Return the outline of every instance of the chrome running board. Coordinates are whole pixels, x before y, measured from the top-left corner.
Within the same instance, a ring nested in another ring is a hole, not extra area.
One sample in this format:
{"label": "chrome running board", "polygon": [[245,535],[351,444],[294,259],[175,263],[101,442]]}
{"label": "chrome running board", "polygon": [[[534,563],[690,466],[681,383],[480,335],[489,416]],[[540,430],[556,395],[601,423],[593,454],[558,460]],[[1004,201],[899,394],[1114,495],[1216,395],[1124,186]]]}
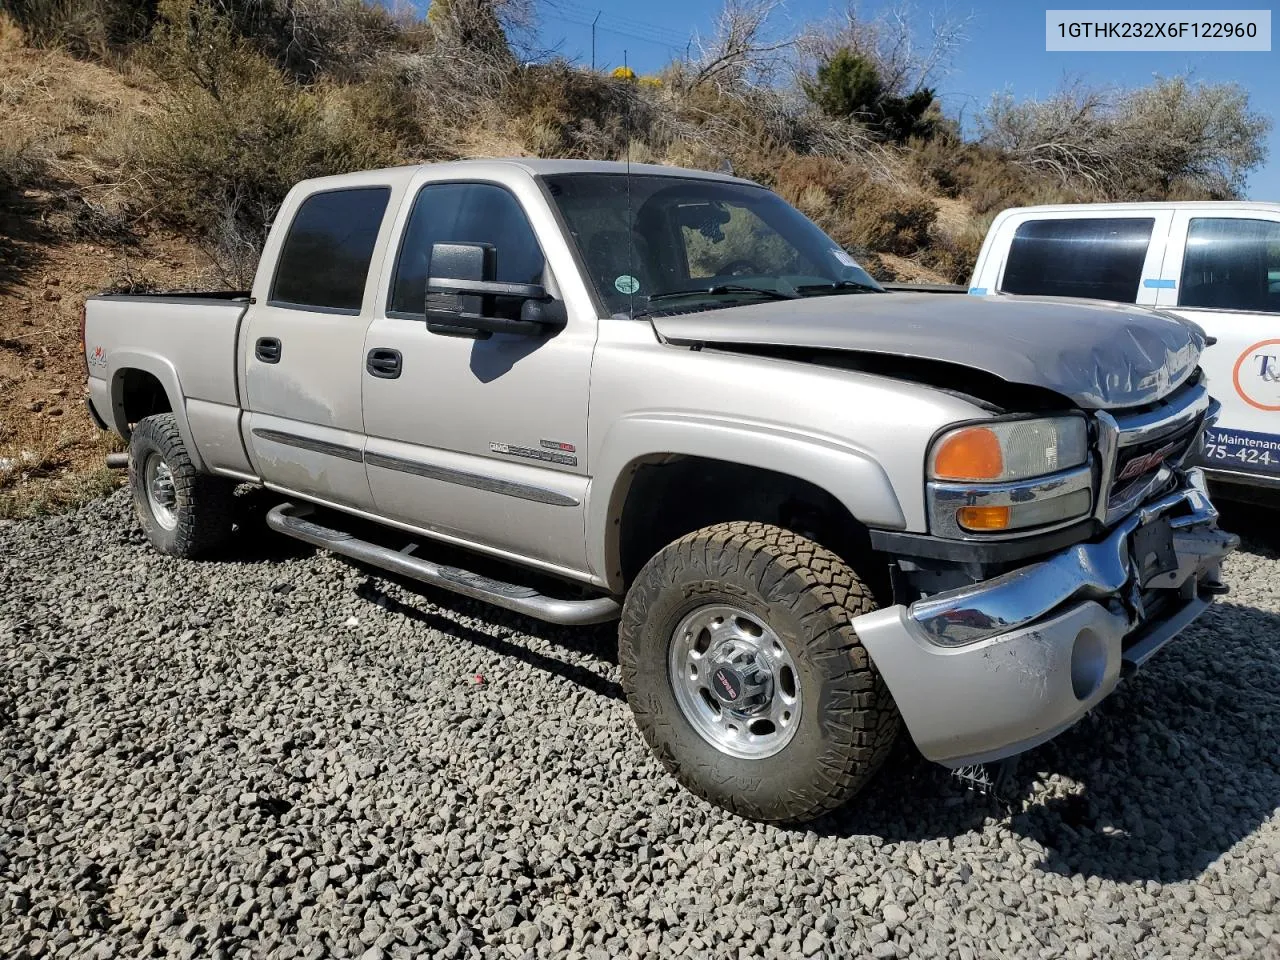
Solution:
{"label": "chrome running board", "polygon": [[564,625],[587,625],[607,622],[620,616],[621,604],[612,597],[600,597],[582,600],[567,600],[548,597],[530,587],[504,582],[468,570],[437,563],[360,539],[345,531],[321,525],[306,518],[315,508],[284,502],[271,510],[265,519],[271,529],[304,542],[418,581],[445,589],[541,620]]}

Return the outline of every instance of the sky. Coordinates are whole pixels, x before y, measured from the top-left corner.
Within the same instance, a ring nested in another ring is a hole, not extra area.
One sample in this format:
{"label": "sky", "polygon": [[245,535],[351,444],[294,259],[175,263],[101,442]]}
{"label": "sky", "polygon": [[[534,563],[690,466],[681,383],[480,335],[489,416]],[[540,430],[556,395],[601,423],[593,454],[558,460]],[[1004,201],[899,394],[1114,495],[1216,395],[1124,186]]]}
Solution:
{"label": "sky", "polygon": [[[1048,96],[1066,80],[1077,79],[1096,85],[1142,86],[1155,76],[1191,72],[1194,78],[1208,82],[1236,81],[1248,91],[1252,108],[1271,117],[1276,124],[1269,135],[1269,160],[1249,177],[1246,192],[1248,199],[1280,201],[1280,46],[1280,37],[1273,37],[1273,52],[1189,53],[1185,52],[1115,53],[1045,52],[1045,9],[1098,9],[1104,4],[1056,2],[1051,5],[1001,0],[951,0],[947,7],[952,16],[969,17],[963,41],[948,72],[936,83],[946,113],[971,120],[997,91],[1008,91],[1018,99]],[[694,33],[710,34],[722,0],[646,0],[642,3],[623,3],[616,0],[536,0],[540,44],[584,65],[592,63],[592,20],[598,16],[595,44],[596,66],[611,67],[626,61],[637,73],[651,72],[686,50]],[[787,0],[777,13],[774,29],[835,16],[845,9],[841,0]],[[1202,1],[1193,7],[1171,3],[1146,5],[1151,9],[1267,9],[1258,3],[1215,4]],[[927,37],[930,14],[938,5],[915,3],[923,39]],[[863,18],[872,19],[888,4],[867,0],[856,5]],[[1110,9],[1138,7],[1132,1]]]}

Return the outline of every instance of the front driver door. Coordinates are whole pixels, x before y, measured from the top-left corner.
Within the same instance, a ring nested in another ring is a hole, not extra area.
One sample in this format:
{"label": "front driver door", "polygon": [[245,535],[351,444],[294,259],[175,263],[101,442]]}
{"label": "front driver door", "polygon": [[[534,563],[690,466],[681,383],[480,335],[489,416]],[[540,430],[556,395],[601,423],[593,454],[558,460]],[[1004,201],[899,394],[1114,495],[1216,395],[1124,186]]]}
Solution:
{"label": "front driver door", "polygon": [[[589,468],[585,458],[590,367],[598,320],[582,288],[568,296],[556,283],[557,274],[581,286],[566,245],[536,184],[524,174],[504,179],[497,173],[493,181],[427,181],[406,206],[402,240],[386,285],[389,292],[366,333],[363,399],[367,475],[378,513],[447,540],[471,545],[575,576],[585,572],[584,513]],[[429,333],[423,315],[431,245],[440,242],[484,242],[496,247],[497,281],[545,284],[555,297],[566,300],[568,323],[563,329],[538,338],[498,334],[482,340]]]}

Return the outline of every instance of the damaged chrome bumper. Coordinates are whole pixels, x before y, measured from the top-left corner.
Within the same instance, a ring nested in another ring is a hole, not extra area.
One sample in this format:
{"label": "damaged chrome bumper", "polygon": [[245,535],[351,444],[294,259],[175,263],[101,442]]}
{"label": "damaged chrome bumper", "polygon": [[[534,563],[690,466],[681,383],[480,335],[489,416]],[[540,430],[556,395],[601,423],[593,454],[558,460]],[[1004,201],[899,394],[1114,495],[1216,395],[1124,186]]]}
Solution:
{"label": "damaged chrome bumper", "polygon": [[1238,544],[1237,536],[1216,529],[1217,512],[1207,497],[1202,472],[1193,469],[1182,476],[1179,488],[1139,508],[1097,542],[1074,545],[1043,561],[979,583],[858,617],[853,625],[889,687],[917,746],[926,757],[953,766],[997,760],[1036,746],[1072,725],[1113,690],[1124,668],[1136,668],[1200,614],[1214,595],[1225,591],[1219,580],[1220,563]]}

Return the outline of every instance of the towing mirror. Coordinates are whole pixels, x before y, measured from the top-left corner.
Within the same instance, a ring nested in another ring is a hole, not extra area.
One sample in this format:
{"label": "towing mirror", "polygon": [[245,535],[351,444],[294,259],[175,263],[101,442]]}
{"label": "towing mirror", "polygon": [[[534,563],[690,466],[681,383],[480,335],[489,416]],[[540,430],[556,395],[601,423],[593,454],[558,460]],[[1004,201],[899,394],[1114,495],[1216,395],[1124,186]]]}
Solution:
{"label": "towing mirror", "polygon": [[[432,247],[426,286],[425,311],[428,330],[439,335],[487,339],[494,333],[539,336],[564,326],[566,315],[563,303],[553,299],[542,284],[496,282],[496,250],[493,245],[481,243],[435,243]],[[518,320],[500,315],[511,311],[499,309],[503,302],[521,301]]]}

